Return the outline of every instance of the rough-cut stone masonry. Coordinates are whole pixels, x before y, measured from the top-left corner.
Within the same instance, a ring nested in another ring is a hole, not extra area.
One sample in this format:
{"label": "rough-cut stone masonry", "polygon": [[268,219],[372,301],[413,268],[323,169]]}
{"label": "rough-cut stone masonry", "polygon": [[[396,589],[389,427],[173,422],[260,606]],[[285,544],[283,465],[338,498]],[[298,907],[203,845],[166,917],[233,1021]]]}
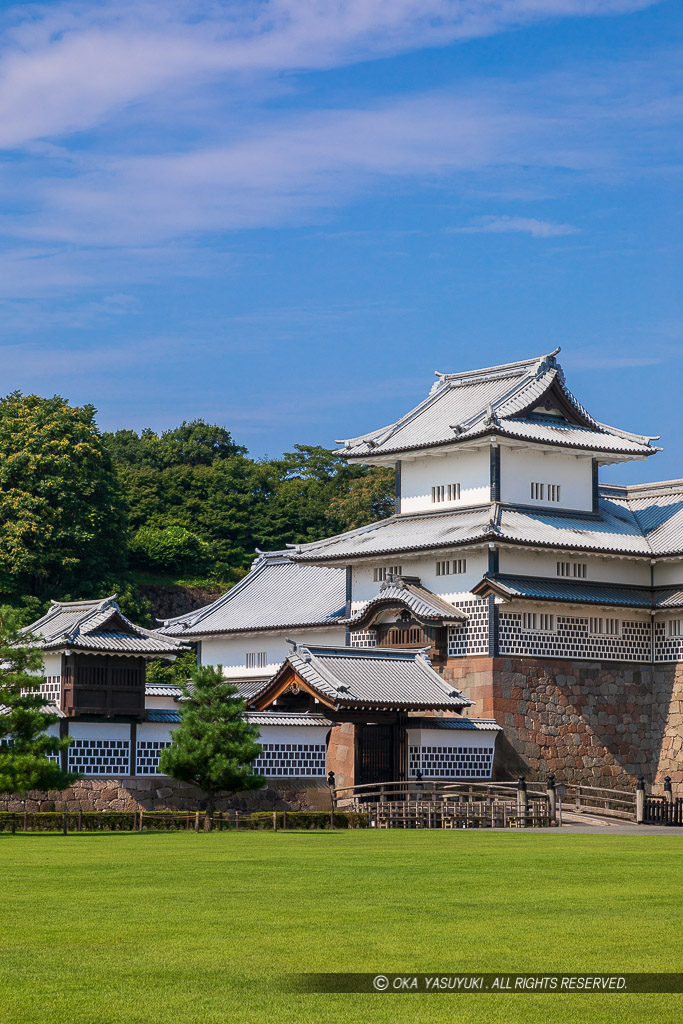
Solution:
{"label": "rough-cut stone masonry", "polygon": [[[30,792],[25,800],[15,796],[0,795],[0,811],[85,811],[184,810],[197,810],[203,795],[193,786],[162,777],[150,778],[122,777],[101,779],[82,779],[65,791]],[[272,780],[263,790],[217,801],[217,810],[236,809],[247,812],[258,810],[330,810],[330,795],[326,780]]]}
{"label": "rough-cut stone masonry", "polygon": [[608,786],[633,786],[641,773],[657,791],[668,774],[675,784],[683,784],[683,664],[650,665],[523,658],[479,658],[465,661],[452,660],[446,666],[443,674],[476,703],[470,714],[494,717],[505,730],[505,739],[532,776],[544,777],[551,771],[561,780]]}

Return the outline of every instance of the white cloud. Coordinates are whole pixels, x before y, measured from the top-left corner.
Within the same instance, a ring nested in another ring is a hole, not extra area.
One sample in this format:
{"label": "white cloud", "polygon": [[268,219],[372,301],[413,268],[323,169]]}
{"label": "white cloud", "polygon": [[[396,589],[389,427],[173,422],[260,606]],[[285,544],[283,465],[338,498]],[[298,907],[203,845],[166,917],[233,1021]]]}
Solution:
{"label": "white cloud", "polygon": [[237,76],[242,86],[247,76],[330,67],[456,40],[483,36],[553,18],[612,15],[639,10],[661,0],[264,0],[224,0],[167,0],[163,2],[112,0],[102,3],[93,2],[16,6],[5,11],[5,31],[0,42],[0,147],[16,147],[36,139],[54,138],[100,125],[122,108],[159,94],[172,99],[175,91]]}
{"label": "white cloud", "polygon": [[548,238],[567,235],[578,234],[580,229],[570,224],[556,223],[536,218],[504,215],[496,216],[491,215],[477,218],[471,225],[446,229],[450,233],[466,234],[485,233],[525,233],[537,238]]}

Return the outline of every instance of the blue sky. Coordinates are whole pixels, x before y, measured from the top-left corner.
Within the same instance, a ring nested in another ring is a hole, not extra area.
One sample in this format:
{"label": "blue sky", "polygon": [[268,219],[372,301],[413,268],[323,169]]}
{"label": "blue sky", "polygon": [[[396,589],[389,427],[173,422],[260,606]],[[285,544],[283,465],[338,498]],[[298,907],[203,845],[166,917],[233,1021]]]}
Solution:
{"label": "blue sky", "polygon": [[683,343],[681,182],[683,101],[683,16],[676,0],[221,0],[4,4],[0,11],[0,333],[4,391],[63,393],[75,403],[94,402],[102,427],[165,428],[197,416],[223,423],[256,455],[276,455],[296,442],[329,444],[393,420],[426,395],[436,370],[453,372],[550,351],[560,344],[569,385],[597,418],[643,433],[661,433],[665,451],[647,463],[607,470],[605,479],[632,481],[683,476],[681,396]]}

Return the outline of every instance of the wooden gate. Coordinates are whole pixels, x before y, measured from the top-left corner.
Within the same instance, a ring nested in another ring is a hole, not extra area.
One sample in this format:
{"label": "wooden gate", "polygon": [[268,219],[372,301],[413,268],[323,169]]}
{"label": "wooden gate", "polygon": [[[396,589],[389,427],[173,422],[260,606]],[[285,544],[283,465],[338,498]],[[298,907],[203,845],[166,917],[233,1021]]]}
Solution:
{"label": "wooden gate", "polygon": [[363,724],[359,727],[358,746],[358,754],[357,785],[370,784],[380,784],[389,782],[394,778],[395,770],[395,729],[394,725]]}

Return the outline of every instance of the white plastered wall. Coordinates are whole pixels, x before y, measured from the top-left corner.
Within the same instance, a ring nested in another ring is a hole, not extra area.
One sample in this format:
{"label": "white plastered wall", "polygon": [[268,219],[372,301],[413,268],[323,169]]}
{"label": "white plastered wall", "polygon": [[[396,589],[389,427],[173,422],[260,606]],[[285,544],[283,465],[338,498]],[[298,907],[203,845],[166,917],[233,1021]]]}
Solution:
{"label": "white plastered wall", "polygon": [[[410,513],[427,509],[434,510],[486,503],[490,497],[490,458],[488,446],[475,451],[455,452],[440,456],[435,453],[412,460],[401,461],[401,513]],[[445,485],[460,483],[460,497],[459,501],[432,503],[431,490],[432,486]]]}
{"label": "white plastered wall", "polygon": [[325,744],[327,735],[330,730],[330,726],[277,726],[263,725],[259,727],[260,733],[259,742],[264,743]]}
{"label": "white plastered wall", "polygon": [[[500,458],[500,497],[502,502],[535,506],[552,509],[564,508],[592,512],[592,461],[590,457],[576,456],[554,449],[545,450],[531,448],[519,449],[501,445]],[[546,484],[546,491],[548,484],[561,485],[561,502],[531,500],[531,482]]]}
{"label": "white plastered wall", "polygon": [[179,723],[142,722],[137,725],[137,741],[148,741],[169,742],[173,733],[178,727]]}
{"label": "white plastered wall", "polygon": [[657,562],[654,567],[654,586],[670,586],[683,585],[683,560],[674,560],[676,561]]}
{"label": "white plastered wall", "polygon": [[130,723],[107,723],[87,722],[69,721],[69,735],[77,739],[103,739],[130,740]]}
{"label": "white plastered wall", "polygon": [[175,698],[167,696],[160,696],[146,695],[145,702],[146,709],[169,710],[177,711],[179,706]]}
{"label": "white plastered wall", "polygon": [[490,749],[494,747],[498,731],[482,731],[471,729],[454,730],[436,729],[407,729],[408,746],[448,746],[453,747],[464,746],[479,749]]}
{"label": "white plastered wall", "polygon": [[[225,678],[266,677],[273,675],[292,649],[287,642],[287,637],[304,644],[334,646],[345,645],[345,627],[340,626],[332,628],[319,628],[239,634],[215,637],[202,640],[200,646],[200,660],[202,665],[222,665]],[[251,652],[255,653],[266,652],[266,666],[246,669],[246,655]]]}
{"label": "white plastered wall", "polygon": [[500,546],[499,551],[499,573],[538,576],[558,579],[557,562],[584,563],[587,567],[586,581],[594,581],[633,585],[650,587],[650,561],[645,558],[606,558],[589,554],[571,555],[560,550],[555,552],[537,551],[520,547],[508,547]]}
{"label": "white plastered wall", "polygon": [[[479,582],[486,571],[488,563],[488,553],[485,547],[469,549],[457,549],[414,556],[407,558],[399,554],[381,557],[376,560],[353,567],[352,582],[352,611],[357,611],[370,600],[377,596],[381,583],[374,580],[374,568],[400,565],[404,576],[417,576],[425,588],[449,601],[467,600],[474,585]],[[436,569],[436,561],[453,560],[466,560],[466,573],[437,576]]]}

